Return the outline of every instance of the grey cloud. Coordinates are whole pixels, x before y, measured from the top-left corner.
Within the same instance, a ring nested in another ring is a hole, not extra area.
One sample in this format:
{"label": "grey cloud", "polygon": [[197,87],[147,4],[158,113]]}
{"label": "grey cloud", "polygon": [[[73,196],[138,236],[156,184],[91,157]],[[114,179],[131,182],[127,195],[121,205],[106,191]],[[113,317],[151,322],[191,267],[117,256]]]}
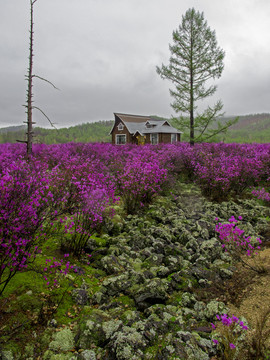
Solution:
{"label": "grey cloud", "polygon": [[[228,0],[224,2],[213,2],[213,0],[171,0],[167,1],[159,0],[81,0],[77,2],[70,0],[38,0],[35,5],[34,72],[39,75],[53,82],[62,91],[56,91],[47,84],[35,80],[34,90],[36,105],[41,107],[53,121],[62,126],[103,119],[111,119],[114,111],[147,114],[154,114],[171,117],[169,89],[173,85],[168,81],[162,81],[155,71],[155,67],[163,62],[167,63],[170,55],[168,45],[172,39],[172,32],[179,24],[182,16],[188,8],[193,6],[204,13],[210,27],[216,32],[219,45],[226,51],[225,69],[221,78],[217,81],[218,89],[217,97],[223,100],[226,113],[246,113],[270,111],[268,86],[270,74],[268,62],[270,34],[268,30],[270,2],[262,0]],[[26,84],[24,77],[28,64],[28,38],[29,18],[28,3],[21,0],[3,1],[0,7],[0,96],[0,126],[7,124],[21,124],[25,117],[24,108]],[[34,112],[38,125],[47,126],[47,122],[40,113]]]}

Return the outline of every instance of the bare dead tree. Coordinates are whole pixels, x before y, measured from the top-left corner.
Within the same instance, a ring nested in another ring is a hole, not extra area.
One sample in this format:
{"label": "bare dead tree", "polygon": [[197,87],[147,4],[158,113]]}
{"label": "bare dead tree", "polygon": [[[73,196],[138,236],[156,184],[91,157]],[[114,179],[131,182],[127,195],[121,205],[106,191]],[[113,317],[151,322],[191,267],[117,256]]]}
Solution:
{"label": "bare dead tree", "polygon": [[32,154],[33,134],[33,123],[32,112],[33,106],[32,102],[33,94],[33,43],[34,26],[33,17],[33,9],[34,3],[38,0],[30,0],[30,37],[29,58],[29,63],[27,79],[28,80],[27,97],[27,154],[28,156]]}
{"label": "bare dead tree", "polygon": [[27,131],[26,133],[27,137],[27,141],[17,140],[18,142],[22,142],[27,144],[27,156],[30,156],[32,154],[33,136],[34,138],[33,124],[34,124],[32,115],[33,109],[39,110],[46,118],[53,127],[55,127],[47,115],[38,107],[33,105],[33,78],[35,77],[48,83],[52,85],[56,89],[57,89],[51,82],[37,75],[33,75],[33,59],[34,55],[33,51],[34,35],[34,5],[38,0],[30,0],[30,27],[29,34],[30,32],[29,41],[29,63],[28,72],[26,76],[27,83],[26,104],[22,106],[26,107],[27,121],[25,122],[27,125]]}

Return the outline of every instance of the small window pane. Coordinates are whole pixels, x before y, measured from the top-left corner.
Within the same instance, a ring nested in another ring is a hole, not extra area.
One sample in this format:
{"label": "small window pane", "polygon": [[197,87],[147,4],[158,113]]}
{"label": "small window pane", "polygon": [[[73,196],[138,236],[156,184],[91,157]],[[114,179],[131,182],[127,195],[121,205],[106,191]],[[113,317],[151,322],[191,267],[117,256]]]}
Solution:
{"label": "small window pane", "polygon": [[171,134],[171,143],[177,142],[177,134]]}
{"label": "small window pane", "polygon": [[116,135],[116,144],[118,145],[122,145],[126,143],[126,135]]}
{"label": "small window pane", "polygon": [[151,144],[153,145],[158,144],[158,134],[151,134],[150,138],[151,136]]}
{"label": "small window pane", "polygon": [[121,123],[119,123],[118,128],[119,132],[120,131],[124,129],[124,125]]}

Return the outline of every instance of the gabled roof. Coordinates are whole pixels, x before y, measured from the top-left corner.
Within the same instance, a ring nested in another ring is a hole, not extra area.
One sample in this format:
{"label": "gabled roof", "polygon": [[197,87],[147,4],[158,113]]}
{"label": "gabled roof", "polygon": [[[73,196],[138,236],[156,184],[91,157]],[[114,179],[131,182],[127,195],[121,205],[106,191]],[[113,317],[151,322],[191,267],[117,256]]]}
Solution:
{"label": "gabled roof", "polygon": [[[116,117],[124,123],[128,130],[130,134],[134,135],[137,131],[141,134],[154,133],[182,133],[182,132],[173,127],[169,124],[167,120],[161,119],[151,118],[151,116],[147,116],[135,115],[128,114],[114,113],[116,120]],[[147,123],[153,127],[148,128],[146,125]],[[112,132],[113,128],[111,131]]]}
{"label": "gabled roof", "polygon": [[115,113],[113,114],[118,117],[121,120],[126,123],[127,122],[144,123],[151,120],[151,117],[149,116],[133,115],[129,114]]}

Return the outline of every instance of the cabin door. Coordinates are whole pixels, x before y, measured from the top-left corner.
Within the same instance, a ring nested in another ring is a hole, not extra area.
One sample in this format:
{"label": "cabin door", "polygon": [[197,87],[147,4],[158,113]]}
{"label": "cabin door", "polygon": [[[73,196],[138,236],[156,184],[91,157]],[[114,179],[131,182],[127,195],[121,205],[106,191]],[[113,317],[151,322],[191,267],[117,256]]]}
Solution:
{"label": "cabin door", "polygon": [[141,135],[137,135],[136,137],[137,141],[137,144],[140,145],[144,145],[145,143],[145,141],[146,137]]}

